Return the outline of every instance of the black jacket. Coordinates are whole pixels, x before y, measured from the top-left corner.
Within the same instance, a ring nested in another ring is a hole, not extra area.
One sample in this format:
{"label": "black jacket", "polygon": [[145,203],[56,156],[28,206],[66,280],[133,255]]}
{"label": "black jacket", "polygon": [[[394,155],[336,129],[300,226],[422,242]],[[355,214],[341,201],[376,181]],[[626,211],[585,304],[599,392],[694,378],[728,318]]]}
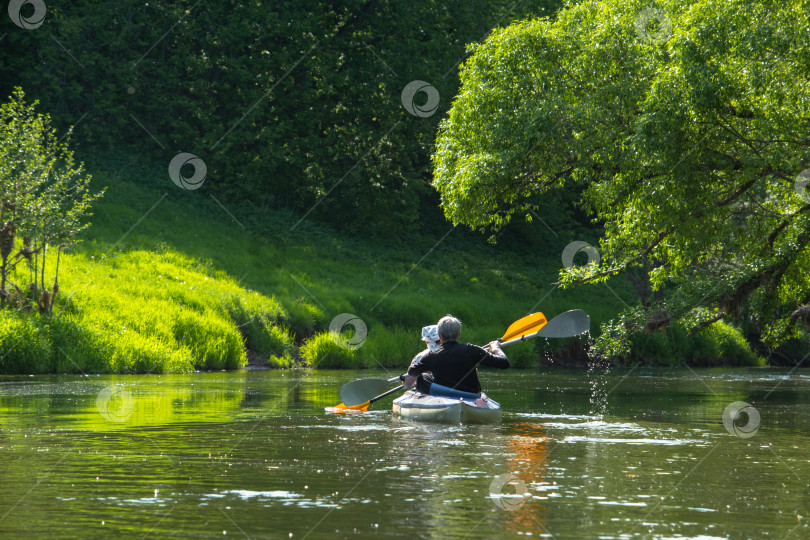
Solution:
{"label": "black jacket", "polygon": [[480,365],[502,369],[507,369],[510,365],[508,359],[503,353],[495,355],[479,346],[449,341],[443,343],[437,350],[424,354],[418,355],[412,362],[408,370],[408,375],[414,376],[429,371],[433,373],[433,382],[458,390],[475,393],[481,393],[481,388],[477,373],[477,366]]}

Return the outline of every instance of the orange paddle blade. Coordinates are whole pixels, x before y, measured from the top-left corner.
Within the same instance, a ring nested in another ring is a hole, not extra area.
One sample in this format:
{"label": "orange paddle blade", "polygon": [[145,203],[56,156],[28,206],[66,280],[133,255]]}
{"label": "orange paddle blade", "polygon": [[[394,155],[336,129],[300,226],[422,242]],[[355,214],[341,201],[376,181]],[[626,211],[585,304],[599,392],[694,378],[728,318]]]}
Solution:
{"label": "orange paddle blade", "polygon": [[540,330],[547,322],[545,317],[541,311],[522,318],[512,323],[501,339],[501,341],[506,341],[525,335],[531,334]]}
{"label": "orange paddle blade", "polygon": [[366,412],[370,406],[370,402],[366,402],[361,404],[353,406],[346,406],[345,404],[341,403],[334,407],[328,407],[324,409],[328,412],[339,413]]}

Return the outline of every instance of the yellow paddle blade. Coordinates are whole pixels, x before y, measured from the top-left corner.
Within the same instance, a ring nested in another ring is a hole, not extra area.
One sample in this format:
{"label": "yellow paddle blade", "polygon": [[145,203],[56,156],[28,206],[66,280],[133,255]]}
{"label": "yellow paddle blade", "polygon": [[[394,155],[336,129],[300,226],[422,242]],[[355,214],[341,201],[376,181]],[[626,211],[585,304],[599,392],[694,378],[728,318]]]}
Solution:
{"label": "yellow paddle blade", "polygon": [[342,403],[341,403],[334,407],[328,407],[324,409],[328,412],[339,413],[363,412],[367,412],[370,405],[369,401],[358,405],[352,406],[348,406]]}
{"label": "yellow paddle blade", "polygon": [[512,339],[539,331],[547,322],[545,317],[541,311],[522,318],[512,323],[501,339],[501,341],[507,341]]}

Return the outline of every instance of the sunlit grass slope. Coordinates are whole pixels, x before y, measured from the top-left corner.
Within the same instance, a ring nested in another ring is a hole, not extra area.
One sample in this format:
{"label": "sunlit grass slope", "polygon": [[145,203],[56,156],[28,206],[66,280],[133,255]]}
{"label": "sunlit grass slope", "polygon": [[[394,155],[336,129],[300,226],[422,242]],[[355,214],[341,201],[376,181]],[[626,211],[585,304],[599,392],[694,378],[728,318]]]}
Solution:
{"label": "sunlit grass slope", "polygon": [[[618,310],[622,302],[604,285],[565,291],[553,287],[562,246],[550,245],[547,252],[488,246],[483,239],[445,224],[433,235],[392,243],[347,236],[292,214],[258,208],[249,201],[224,203],[205,190],[181,191],[159,172],[115,175],[94,172],[94,184],[108,187],[105,197],[94,206],[93,226],[83,233],[82,242],[63,254],[60,266],[60,289],[53,317],[33,317],[7,311],[0,314],[0,370],[7,372],[185,372],[196,369],[232,369],[246,365],[248,354],[275,367],[404,367],[422,347],[418,331],[449,312],[463,320],[462,340],[482,344],[500,336],[511,322],[531,311],[543,311],[549,318],[568,309],[583,308],[592,316],[594,330]],[[350,312],[367,328],[367,336],[352,335],[355,326],[345,326],[343,335],[354,347],[342,347],[327,333],[335,316]],[[517,366],[535,366],[546,344],[537,342],[515,346],[507,351]],[[632,296],[619,281],[612,289],[628,298]],[[24,285],[29,281],[21,264],[16,280]]]}
{"label": "sunlit grass slope", "polygon": [[273,299],[244,289],[223,272],[217,272],[199,265],[190,257],[171,251],[158,253],[134,250],[97,255],[67,254],[61,264],[61,297],[52,316],[36,317],[5,311],[0,322],[0,336],[7,356],[2,364],[4,371],[63,372],[185,372],[197,369],[235,369],[247,364],[246,348],[269,359],[273,364],[287,366],[292,359],[295,345],[283,325],[286,315],[280,304]]}

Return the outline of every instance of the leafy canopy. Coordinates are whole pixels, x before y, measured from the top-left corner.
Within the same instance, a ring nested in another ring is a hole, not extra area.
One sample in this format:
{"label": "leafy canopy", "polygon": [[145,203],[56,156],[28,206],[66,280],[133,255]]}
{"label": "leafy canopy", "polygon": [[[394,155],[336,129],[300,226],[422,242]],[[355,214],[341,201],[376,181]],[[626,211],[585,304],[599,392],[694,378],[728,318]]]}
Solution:
{"label": "leafy canopy", "polygon": [[560,11],[556,20],[538,19],[518,23],[496,32],[474,50],[461,72],[462,87],[440,128],[434,160],[434,185],[439,190],[445,215],[477,229],[500,228],[513,217],[534,209],[532,199],[557,186],[584,188],[582,205],[604,224],[600,264],[562,270],[563,285],[597,281],[634,266],[647,268],[653,288],[670,290],[666,308],[696,328],[724,317],[752,322],[770,344],[801,335],[802,305],[810,302],[810,190],[804,191],[810,164],[810,11],[803,1],[664,1],[654,5],[643,1],[584,1]]}

